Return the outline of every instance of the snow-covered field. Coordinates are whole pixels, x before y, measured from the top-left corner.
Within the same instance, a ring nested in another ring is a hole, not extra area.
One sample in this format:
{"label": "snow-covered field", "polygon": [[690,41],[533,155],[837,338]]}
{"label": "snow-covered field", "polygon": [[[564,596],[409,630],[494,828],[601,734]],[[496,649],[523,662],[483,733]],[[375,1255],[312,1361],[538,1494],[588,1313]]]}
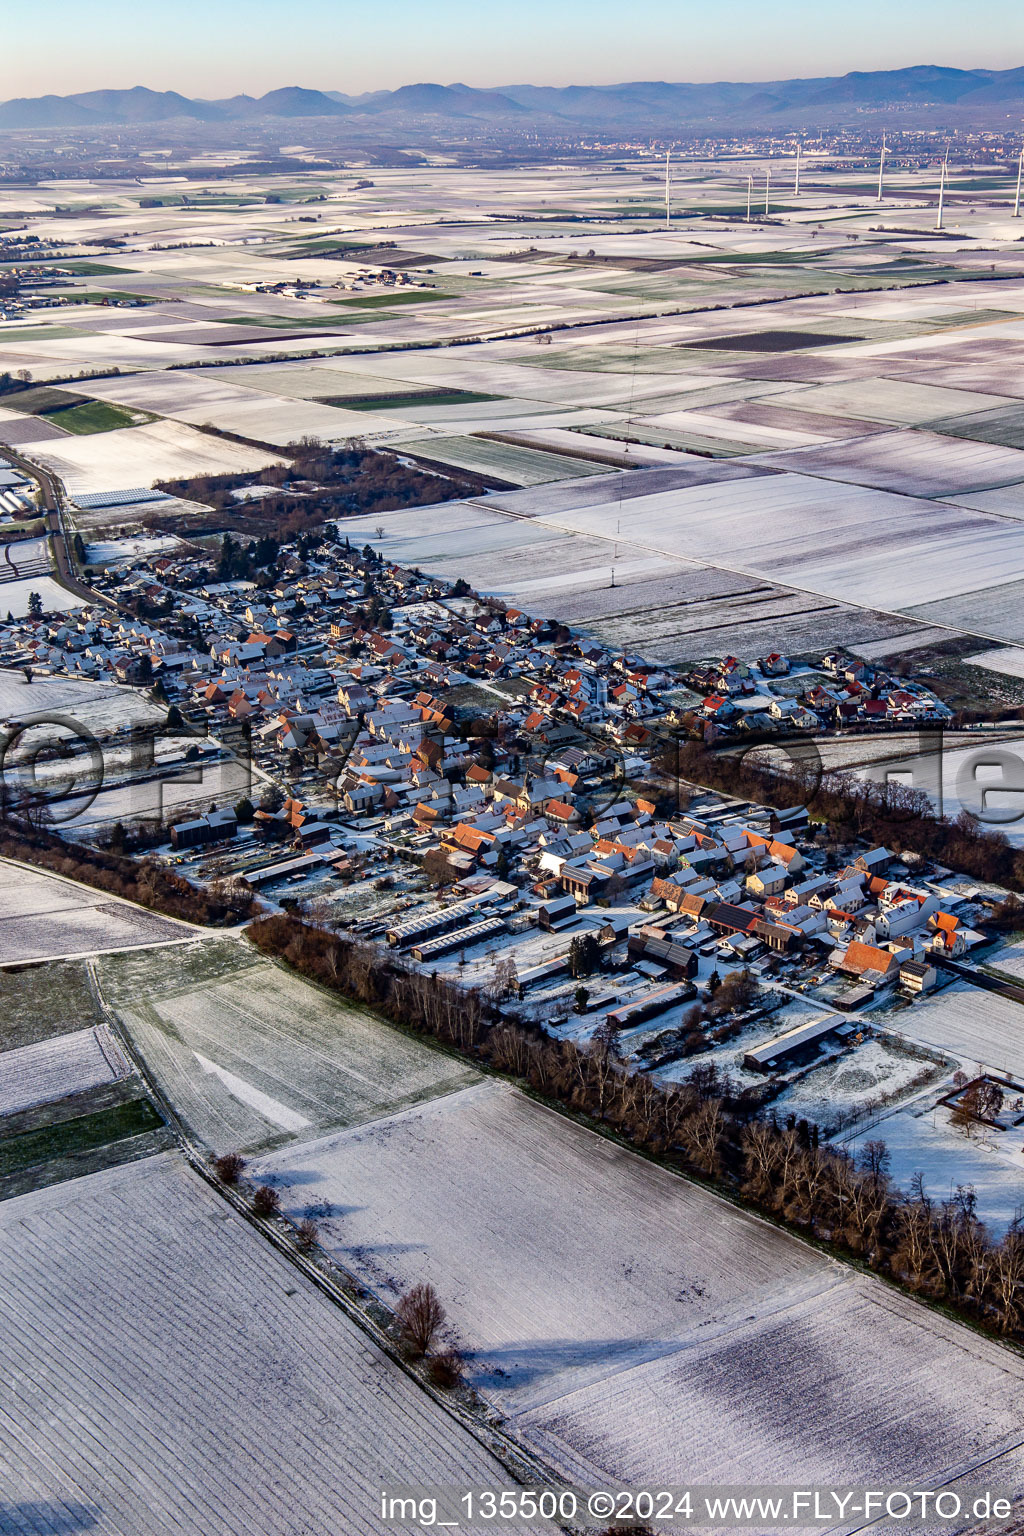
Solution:
{"label": "snow-covered field", "polygon": [[459,1062],[384,1025],[357,1006],[332,997],[264,959],[240,941],[214,939],[170,951],[112,957],[98,963],[99,983],[153,1074],[196,1136],[218,1152],[280,1144],[336,1126],[352,1125],[462,1087],[477,1075]]}
{"label": "snow-covered field", "polygon": [[867,1140],[883,1140],[890,1155],[890,1175],[896,1187],[907,1190],[916,1172],[922,1175],[925,1192],[936,1202],[951,1198],[958,1186],[972,1186],[977,1198],[978,1215],[995,1236],[1000,1236],[1024,1207],[1024,1151],[1021,1144],[1024,1131],[1020,1128],[1002,1132],[979,1129],[969,1138],[950,1124],[950,1108],[936,1105],[936,1094],[929,1095],[860,1129],[842,1144],[855,1155]]}
{"label": "snow-covered field", "polygon": [[927,1060],[898,1048],[898,1043],[884,1036],[864,1041],[839,1057],[816,1068],[783,1092],[775,1102],[780,1115],[794,1114],[814,1122],[823,1128],[834,1126],[842,1117],[857,1113],[885,1098],[899,1098],[915,1087],[936,1080],[944,1074],[943,1058]]}
{"label": "snow-covered field", "polygon": [[63,1035],[8,1051],[0,1050],[0,1115],[11,1114],[36,1105],[54,1101],[127,1075],[131,1069],[107,1028],[103,1025]]}
{"label": "snow-covered field", "polygon": [[87,436],[63,438],[59,443],[44,442],[25,449],[27,455],[55,472],[63,480],[70,496],[151,486],[157,480],[183,478],[199,474],[257,470],[277,461],[276,455],[236,444],[201,432],[191,426],[175,421],[161,421]]}
{"label": "snow-covered field", "polygon": [[69,611],[84,606],[85,599],[72,593],[51,577],[46,575],[28,577],[0,584],[0,618],[5,618],[9,612],[13,618],[23,618],[28,614],[31,595],[37,592],[41,600],[43,612],[50,613]]}
{"label": "snow-covered field", "polygon": [[846,1269],[779,1231],[497,1084],[484,1083],[423,1106],[261,1159],[257,1171],[278,1186],[289,1214],[331,1206],[320,1232],[327,1247],[377,1294],[391,1300],[413,1280],[432,1280],[470,1357],[473,1380],[506,1411],[516,1429],[564,1473],[600,1487],[609,1477],[635,1483],[860,1483],[877,1478],[942,1480],[1018,1443],[1017,1412],[1024,1365],[1017,1357]]}
{"label": "snow-covered field", "polygon": [[187,926],[60,877],[6,860],[0,860],[0,964],[92,953],[168,942],[188,936],[193,930]]}
{"label": "snow-covered field", "polygon": [[691,1185],[587,1132],[502,1084],[488,1082],[318,1141],[291,1146],[260,1161],[258,1170],[280,1187],[285,1208],[300,1216],[307,1205],[329,1201],[337,1213],[323,1226],[327,1246],[379,1293],[392,1300],[418,1278],[437,1285],[454,1325],[474,1359],[474,1379],[518,1410],[661,1352],[724,1314],[750,1309],[768,1289],[818,1284],[817,1256],[768,1227],[715,1201]]}
{"label": "snow-covered field", "polygon": [[1021,1469],[1008,1454],[1019,1442],[1018,1402],[1024,1373],[1019,1358],[871,1282],[834,1272],[815,1290],[763,1296],[757,1307],[715,1323],[698,1342],[533,1409],[516,1423],[557,1464],[591,1484],[612,1477],[628,1485],[668,1484],[842,1486],[936,1486],[955,1473],[983,1466],[967,1483],[978,1488],[1008,1479],[1020,1488]]}
{"label": "snow-covered field", "polygon": [[47,677],[34,673],[32,683],[26,683],[23,672],[0,669],[0,721],[23,720],[34,714],[60,713],[79,721],[99,737],[129,724],[152,722],[165,718],[166,710],[153,705],[140,690],[109,683],[74,679],[61,676]]}
{"label": "snow-covered field", "polygon": [[355,1326],[174,1157],[164,1154],[0,1204],[0,1369],[5,1385],[0,1427],[0,1526],[12,1536],[89,1530],[99,1536],[310,1536],[311,1532],[380,1536],[379,1489],[404,1483],[503,1486],[507,1474],[473,1436],[432,1401]]}
{"label": "snow-covered field", "polygon": [[1018,1078],[1024,1074],[1024,1008],[1013,1000],[959,981],[931,996],[916,1000],[912,1007],[899,1010],[889,1017],[879,1016],[879,1022],[910,1039],[937,1048],[964,1064],[964,1069],[973,1073],[979,1066]]}

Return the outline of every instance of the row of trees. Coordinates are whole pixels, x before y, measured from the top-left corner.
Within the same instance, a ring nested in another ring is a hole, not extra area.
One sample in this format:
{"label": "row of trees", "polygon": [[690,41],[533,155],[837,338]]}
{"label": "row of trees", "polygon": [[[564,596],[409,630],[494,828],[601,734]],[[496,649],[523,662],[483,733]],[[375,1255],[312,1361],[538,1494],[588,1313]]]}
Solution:
{"label": "row of trees", "polygon": [[0,821],[0,855],[57,873],[178,919],[204,925],[223,926],[239,922],[252,915],[254,899],[251,893],[241,888],[198,889],[177,873],[150,859],[135,860],[112,849],[105,850],[82,844],[70,844],[46,829],[4,819]]}
{"label": "row of trees", "polygon": [[[488,482],[469,473],[453,472],[447,475],[418,468],[392,452],[366,448],[358,443],[335,449],[314,439],[305,439],[282,450],[290,463],[271,465],[256,474],[203,475],[159,483],[160,488],[185,499],[201,502],[220,512],[230,512],[236,525],[248,529],[257,518],[261,529],[285,541],[330,519],[431,504],[486,490]],[[232,493],[257,483],[268,491],[257,500],[239,504]]]}
{"label": "row of trees", "polygon": [[757,1091],[738,1091],[710,1065],[697,1067],[683,1083],[660,1087],[647,1074],[628,1071],[616,1054],[614,1040],[605,1033],[586,1045],[548,1038],[538,1027],[479,992],[403,966],[374,947],[332,934],[285,915],[258,919],[247,932],[260,951],[284,959],[302,973],[525,1084],[537,1094],[593,1119],[645,1152],[721,1184],[762,1211],[852,1255],[910,1289],[949,1304],[1004,1335],[1024,1337],[1024,1234],[1015,1222],[1002,1242],[991,1241],[977,1215],[972,1191],[961,1189],[949,1200],[933,1202],[918,1177],[906,1195],[891,1187],[885,1144],[870,1141],[858,1161],[839,1148],[821,1144],[816,1126],[764,1114]]}

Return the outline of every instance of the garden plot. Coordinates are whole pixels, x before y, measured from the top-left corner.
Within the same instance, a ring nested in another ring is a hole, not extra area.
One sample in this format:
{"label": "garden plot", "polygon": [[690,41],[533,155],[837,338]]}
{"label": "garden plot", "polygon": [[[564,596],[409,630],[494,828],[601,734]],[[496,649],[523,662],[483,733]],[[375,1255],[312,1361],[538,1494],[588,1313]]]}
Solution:
{"label": "garden plot", "polygon": [[80,438],[64,438],[59,445],[46,443],[33,449],[33,457],[54,471],[63,480],[70,495],[148,486],[157,480],[182,478],[209,473],[246,472],[258,470],[278,461],[274,454],[248,448],[202,433],[188,425],[168,420]]}
{"label": "garden plot", "polygon": [[217,1152],[253,1148],[314,1135],[326,1128],[353,1125],[462,1087],[477,1078],[470,1068],[378,1021],[373,1016],[293,976],[235,941],[215,941],[165,957],[119,957],[98,967],[99,984],[158,1081],[194,1134]]}
{"label": "garden plot", "polygon": [[897,1189],[908,1190],[915,1174],[921,1173],[925,1193],[936,1203],[951,1198],[959,1186],[970,1186],[976,1194],[978,1215],[994,1237],[999,1238],[1024,1206],[1024,1151],[1020,1145],[1024,1131],[1019,1127],[1002,1133],[978,1128],[970,1138],[950,1124],[950,1108],[936,1104],[932,1093],[924,1103],[911,1103],[905,1108],[872,1121],[843,1142],[844,1149],[857,1156],[867,1140],[883,1140],[890,1155],[890,1175]]}
{"label": "garden plot", "polygon": [[784,1091],[774,1102],[781,1115],[793,1114],[813,1122],[826,1131],[848,1122],[851,1117],[896,1101],[938,1079],[947,1071],[946,1059],[934,1054],[908,1050],[902,1041],[892,1037],[879,1036],[866,1040],[816,1067]]}
{"label": "garden plot", "polygon": [[910,1040],[930,1046],[955,1058],[971,1076],[982,1068],[1019,1079],[1024,1071],[1024,1006],[998,994],[979,989],[966,982],[957,981],[936,994],[916,1001],[913,1006],[888,1015],[878,1015],[878,1023]]}
{"label": "garden plot", "polygon": [[189,925],[164,917],[58,876],[7,860],[0,860],[0,964],[114,950],[181,939],[194,931]]}
{"label": "garden plot", "polygon": [[31,1107],[56,1101],[129,1075],[131,1069],[106,1026],[100,1025],[6,1051],[0,1046],[0,1116],[12,1114]]}
{"label": "garden plot", "polygon": [[89,1529],[99,1536],[307,1536],[311,1530],[377,1536],[380,1488],[401,1483],[504,1487],[507,1473],[466,1429],[429,1398],[354,1325],[181,1163],[166,1154],[7,1201],[0,1208],[0,1369],[6,1382],[0,1440],[4,1476],[0,1520],[10,1535]]}

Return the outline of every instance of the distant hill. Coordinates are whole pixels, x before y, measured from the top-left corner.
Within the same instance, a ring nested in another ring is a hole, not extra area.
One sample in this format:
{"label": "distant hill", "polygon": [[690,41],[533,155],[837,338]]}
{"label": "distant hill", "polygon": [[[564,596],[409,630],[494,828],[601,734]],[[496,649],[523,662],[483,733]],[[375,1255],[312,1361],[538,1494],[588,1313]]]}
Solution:
{"label": "distant hill", "polygon": [[350,108],[322,92],[293,86],[272,91],[259,98],[255,104],[257,115],[292,118],[348,115]]}
{"label": "distant hill", "polygon": [[421,83],[354,96],[293,86],[274,90],[259,98],[242,95],[218,101],[195,100],[172,91],[156,92],[143,87],[15,99],[0,104],[0,130],[157,123],[178,118],[212,122],[268,118],[340,118],[445,119],[536,120],[539,126],[571,123],[580,127],[646,129],[701,124],[725,127],[781,126],[788,120],[832,123],[862,118],[865,113],[900,108],[917,122],[954,114],[959,122],[1005,110],[1019,114],[1024,108],[1024,66],[1002,70],[968,70],[924,65],[889,71],[851,72],[843,76],[764,82],[677,83],[653,81],[601,86],[536,87],[526,83],[485,90],[458,84]]}

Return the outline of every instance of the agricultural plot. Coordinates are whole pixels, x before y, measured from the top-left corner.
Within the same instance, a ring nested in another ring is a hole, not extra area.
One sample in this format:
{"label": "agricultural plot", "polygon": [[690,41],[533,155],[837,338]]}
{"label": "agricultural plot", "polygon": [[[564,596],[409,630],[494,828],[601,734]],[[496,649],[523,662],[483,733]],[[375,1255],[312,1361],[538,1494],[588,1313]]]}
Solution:
{"label": "agricultural plot", "polygon": [[199,427],[208,425],[254,440],[282,447],[306,435],[330,439],[343,436],[339,418],[330,406],[311,401],[291,399],[242,388],[235,384],[180,372],[172,374],[150,373],[117,380],[101,381],[106,387],[95,392],[111,400],[123,401],[177,421]]}
{"label": "agricultural plot", "polygon": [[912,1008],[902,1010],[886,1020],[888,1027],[909,1039],[934,1048],[957,1060],[970,1075],[977,1075],[979,1067],[1020,1079],[1024,1072],[1024,1014],[1021,1005],[1008,998],[979,989],[963,982],[956,982],[936,994],[917,1001]]}
{"label": "agricultural plot", "polygon": [[832,1277],[832,1286],[814,1295],[764,1298],[756,1312],[715,1329],[692,1350],[679,1351],[533,1409],[516,1423],[560,1467],[591,1482],[610,1475],[624,1483],[813,1485],[892,1486],[921,1477],[932,1487],[959,1473],[969,1487],[992,1486],[1000,1477],[1019,1490],[1022,1470],[1014,1453],[1020,1437],[1014,1405],[1020,1390],[1020,1360],[872,1282]]}
{"label": "agricultural plot", "polygon": [[238,941],[209,940],[168,953],[102,960],[97,968],[100,987],[160,1085],[198,1139],[218,1152],[262,1147],[311,1138],[326,1128],[357,1124],[463,1087],[477,1076],[463,1064],[383,1024],[372,1015],[313,986],[260,958]]}
{"label": "agricultural plot", "polygon": [[108,1029],[101,1025],[94,1028],[80,1030],[11,1050],[0,1050],[0,1116],[13,1114],[36,1105],[55,1101],[128,1075],[131,1069]]}
{"label": "agricultural plot", "polygon": [[62,438],[59,444],[47,442],[32,445],[32,456],[61,477],[71,495],[149,486],[158,480],[185,478],[202,473],[251,472],[277,461],[275,454],[245,447],[199,431],[181,422],[162,421],[78,438]]}
{"label": "agricultural plot", "polygon": [[487,475],[517,485],[533,485],[561,479],[584,477],[605,472],[603,466],[584,460],[501,442],[494,442],[476,437],[432,437],[415,445],[415,451],[430,460]]}
{"label": "agricultural plot", "polygon": [[6,860],[0,860],[0,965],[108,951],[178,940],[194,931],[190,927],[58,876]]}
{"label": "agricultural plot", "polygon": [[258,1171],[279,1187],[287,1211],[301,1215],[307,1205],[330,1206],[336,1213],[323,1224],[326,1245],[380,1295],[393,1301],[415,1278],[433,1281],[449,1308],[450,1319],[472,1354],[474,1379],[517,1410],[658,1354],[777,1285],[797,1289],[820,1286],[820,1260],[765,1225],[719,1205],[694,1187],[592,1135],[506,1086],[489,1082],[338,1135],[284,1149],[259,1162]]}
{"label": "agricultural plot", "polygon": [[[24,721],[33,714],[61,713],[73,717],[99,737],[131,723],[155,722],[164,718],[167,712],[157,708],[138,690],[107,683],[61,677],[45,678],[34,677],[29,683],[21,671],[0,669],[0,721]],[[3,607],[3,595],[0,591],[0,607]]]}
{"label": "agricultural plot", "polygon": [[1024,454],[1018,450],[917,430],[896,434],[878,435],[760,457],[760,463],[842,482],[894,492],[911,497],[940,497],[955,493],[992,489],[1024,480]]}
{"label": "agricultural plot", "polygon": [[4,1479],[0,1519],[11,1536],[85,1528],[101,1536],[235,1536],[306,1536],[311,1529],[377,1536],[380,1487],[403,1483],[502,1485],[508,1475],[472,1435],[428,1398],[345,1317],[176,1159],[165,1155],[8,1201],[0,1207],[0,1368],[7,1384],[0,1434]]}
{"label": "agricultural plot", "polygon": [[[332,1206],[321,1227],[326,1244],[380,1296],[392,1299],[414,1277],[434,1282],[469,1353],[473,1378],[508,1414],[517,1431],[563,1472],[594,1487],[611,1477],[631,1483],[770,1483],[934,1479],[965,1473],[1019,1444],[1017,1409],[1024,1365],[1015,1355],[840,1267],[784,1234],[499,1085],[483,1084],[418,1109],[266,1158],[258,1167],[277,1185],[291,1214]],[[1022,1470],[1008,1457],[1004,1475],[1019,1485]],[[831,1379],[840,1385],[823,1399],[821,1383]]]}
{"label": "agricultural plot", "polygon": [[80,961],[51,961],[47,965],[0,971],[0,1053],[16,1050],[29,1045],[102,1023],[102,1017],[91,989],[85,964]]}

